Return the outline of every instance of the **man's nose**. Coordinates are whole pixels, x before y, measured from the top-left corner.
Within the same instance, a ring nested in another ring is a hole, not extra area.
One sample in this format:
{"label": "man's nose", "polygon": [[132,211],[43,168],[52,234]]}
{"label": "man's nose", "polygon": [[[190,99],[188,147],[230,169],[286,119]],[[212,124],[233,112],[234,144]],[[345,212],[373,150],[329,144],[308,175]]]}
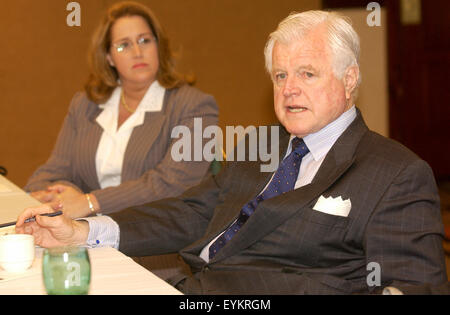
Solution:
{"label": "man's nose", "polygon": [[294,77],[289,77],[286,81],[284,86],[283,89],[283,95],[286,97],[295,96],[299,96],[301,93],[301,89],[298,80]]}

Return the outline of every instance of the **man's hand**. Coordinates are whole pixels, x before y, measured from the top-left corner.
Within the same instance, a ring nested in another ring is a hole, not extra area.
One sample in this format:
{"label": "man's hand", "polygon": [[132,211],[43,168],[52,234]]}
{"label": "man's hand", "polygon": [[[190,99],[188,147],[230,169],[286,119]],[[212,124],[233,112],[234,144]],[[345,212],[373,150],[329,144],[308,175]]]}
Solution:
{"label": "man's hand", "polygon": [[[40,214],[50,213],[55,212],[50,205],[42,205],[42,206],[25,209],[23,213],[19,216],[16,225],[16,233],[23,234],[30,234],[34,236],[36,244],[42,247],[53,247],[73,245],[81,245],[85,244],[89,233],[89,224],[85,221],[75,221],[71,219],[64,214],[60,216],[50,217],[41,216]],[[36,220],[35,222],[25,223],[25,220],[34,217],[35,216]]]}

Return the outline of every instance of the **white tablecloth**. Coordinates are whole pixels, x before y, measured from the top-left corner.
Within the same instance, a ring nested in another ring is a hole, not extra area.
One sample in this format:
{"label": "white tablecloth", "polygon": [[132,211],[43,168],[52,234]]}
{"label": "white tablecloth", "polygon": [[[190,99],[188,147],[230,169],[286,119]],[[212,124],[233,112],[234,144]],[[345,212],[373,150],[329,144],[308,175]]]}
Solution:
{"label": "white tablecloth", "polygon": [[30,196],[21,189],[6,178],[0,175],[0,224],[4,223],[15,222],[17,218],[22,212],[25,208],[40,205],[40,202]]}
{"label": "white tablecloth", "polygon": [[[116,294],[151,294],[164,295],[181,294],[180,292],[168,284],[128,257],[116,250],[111,248],[98,248],[89,250],[91,265],[91,279],[90,294],[99,295]],[[36,247],[36,258],[31,268],[25,272],[17,275],[10,274],[0,268],[0,295],[9,294],[31,295],[46,294],[42,278],[42,257],[43,249]],[[35,206],[40,204],[38,201],[31,197],[7,179],[0,175],[0,223],[14,222],[25,207]],[[0,229],[0,236],[7,233],[15,233],[15,226]]]}
{"label": "white tablecloth", "polygon": [[[97,248],[89,250],[91,265],[91,284],[89,294],[94,295],[179,295],[183,294],[138,264],[128,257],[116,250],[111,248]],[[31,268],[24,273],[15,275],[6,272],[0,269],[0,295],[35,295],[46,294],[42,278],[42,258],[43,248],[36,248],[36,258]]]}

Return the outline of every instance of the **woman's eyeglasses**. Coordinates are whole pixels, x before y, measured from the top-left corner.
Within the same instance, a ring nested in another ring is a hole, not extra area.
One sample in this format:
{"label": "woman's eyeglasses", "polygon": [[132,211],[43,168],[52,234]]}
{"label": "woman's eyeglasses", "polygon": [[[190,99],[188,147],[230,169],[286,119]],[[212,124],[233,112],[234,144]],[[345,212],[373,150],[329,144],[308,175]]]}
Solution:
{"label": "woman's eyeglasses", "polygon": [[[118,53],[127,53],[131,51],[134,45],[133,41],[129,39],[125,39],[116,43],[113,43],[112,46]],[[136,41],[137,45],[142,49],[145,49],[149,47],[154,42],[156,42],[155,37],[151,35],[144,35],[139,37],[138,37]]]}

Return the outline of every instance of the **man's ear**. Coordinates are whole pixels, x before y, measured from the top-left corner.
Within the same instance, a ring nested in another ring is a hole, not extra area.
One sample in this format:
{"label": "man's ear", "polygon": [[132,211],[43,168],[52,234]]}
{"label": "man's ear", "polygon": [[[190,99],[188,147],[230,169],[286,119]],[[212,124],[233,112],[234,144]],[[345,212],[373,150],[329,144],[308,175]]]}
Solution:
{"label": "man's ear", "polygon": [[357,85],[359,77],[359,67],[355,65],[354,65],[347,68],[344,77],[344,83],[346,95],[346,99],[350,99]]}
{"label": "man's ear", "polygon": [[110,54],[108,53],[106,56],[106,58],[111,67],[115,67],[115,65],[112,59]]}

